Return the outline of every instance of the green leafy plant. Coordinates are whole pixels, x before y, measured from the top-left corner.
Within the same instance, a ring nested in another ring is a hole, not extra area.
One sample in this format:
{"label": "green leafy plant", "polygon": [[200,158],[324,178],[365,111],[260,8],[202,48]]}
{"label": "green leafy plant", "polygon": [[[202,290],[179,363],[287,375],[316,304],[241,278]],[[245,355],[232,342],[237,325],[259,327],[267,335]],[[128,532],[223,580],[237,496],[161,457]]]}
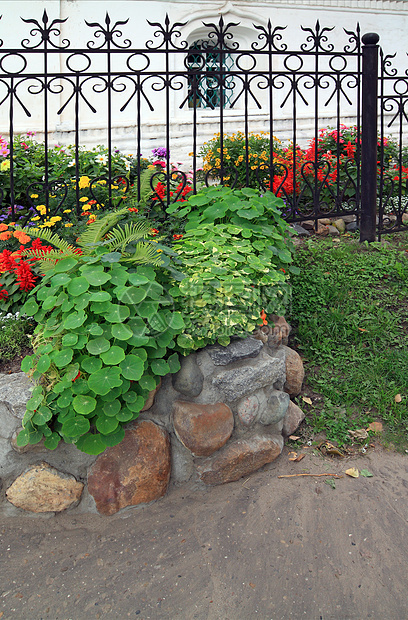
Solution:
{"label": "green leafy plant", "polygon": [[235,190],[219,186],[205,189],[190,198],[182,209],[177,209],[177,205],[172,205],[167,211],[177,217],[185,220],[185,233],[180,240],[175,242],[175,247],[183,265],[183,271],[187,276],[176,288],[170,289],[177,307],[184,310],[186,327],[184,333],[177,337],[177,344],[184,349],[197,349],[217,340],[222,344],[228,344],[231,336],[251,333],[261,323],[260,316],[263,310],[268,314],[283,314],[289,301],[290,287],[288,280],[293,248],[289,238],[287,225],[280,216],[281,200],[268,191],[261,196],[258,191],[247,188]]}
{"label": "green leafy plant", "polygon": [[150,231],[148,224],[142,221],[120,227],[120,219],[126,215],[126,209],[106,215],[89,226],[78,242],[79,248],[71,246],[50,231],[36,231],[37,235],[55,247],[55,251],[42,254],[40,249],[32,251],[41,261],[45,275],[22,310],[38,323],[33,340],[34,355],[24,358],[22,368],[37,384],[29,401],[17,441],[20,446],[37,443],[45,436],[45,447],[55,449],[61,439],[90,454],[97,454],[121,441],[124,436],[123,424],[137,418],[151,390],[155,389],[161,376],[179,369],[178,354],[171,352],[175,336],[182,331],[184,324],[181,314],[173,310],[172,298],[158,281],[157,274],[166,262],[155,244],[146,240]]}
{"label": "green leafy plant", "polygon": [[31,346],[30,337],[34,329],[35,324],[33,320],[29,317],[22,315],[18,312],[14,314],[10,313],[0,313],[0,362],[12,359],[16,356],[21,354]]}

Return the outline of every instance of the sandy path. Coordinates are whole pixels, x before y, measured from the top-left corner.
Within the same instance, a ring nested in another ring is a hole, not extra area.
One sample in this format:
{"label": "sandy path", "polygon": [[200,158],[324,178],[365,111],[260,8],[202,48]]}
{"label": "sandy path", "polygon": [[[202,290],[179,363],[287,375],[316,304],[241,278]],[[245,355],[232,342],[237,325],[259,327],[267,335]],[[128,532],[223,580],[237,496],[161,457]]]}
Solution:
{"label": "sandy path", "polygon": [[[0,619],[37,620],[41,619],[76,620],[102,618],[229,620],[304,618],[308,620],[353,619],[403,620],[408,617],[408,457],[377,449],[367,456],[346,460],[331,460],[310,454],[300,463],[289,463],[286,450],[276,463],[244,480],[207,490],[179,488],[157,503],[142,509],[127,510],[113,517],[63,514],[54,518],[7,519],[2,522],[0,548]],[[277,479],[278,475],[304,471],[341,473],[351,465],[368,469],[375,475],[371,478],[341,478],[333,489],[320,478]]]}

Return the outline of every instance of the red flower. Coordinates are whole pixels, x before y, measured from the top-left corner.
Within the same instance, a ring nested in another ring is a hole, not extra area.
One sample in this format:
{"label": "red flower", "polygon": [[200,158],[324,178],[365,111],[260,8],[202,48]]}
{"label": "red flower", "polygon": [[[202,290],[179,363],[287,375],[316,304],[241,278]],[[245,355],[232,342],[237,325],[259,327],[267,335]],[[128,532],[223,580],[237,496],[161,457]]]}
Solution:
{"label": "red flower", "polygon": [[163,168],[167,167],[166,166],[166,163],[163,161],[157,160],[153,162],[153,165],[160,166]]}
{"label": "red flower", "polygon": [[134,207],[130,207],[132,208],[128,208],[128,211],[137,213],[138,211],[138,209]]}
{"label": "red flower", "polygon": [[5,289],[1,289],[3,290],[0,290],[0,300],[8,297],[8,293]]}
{"label": "red flower", "polygon": [[181,234],[174,234],[173,237],[175,240],[178,240],[182,238],[184,236]]}
{"label": "red flower", "polygon": [[17,264],[12,254],[9,250],[3,250],[3,251],[0,255],[0,271],[7,271],[11,272],[15,270]]}
{"label": "red flower", "polygon": [[159,231],[156,229],[151,229],[150,231],[152,235],[153,236],[157,236],[155,235],[159,234]]}
{"label": "red flower", "polygon": [[30,265],[25,260],[20,260],[17,266],[16,271],[16,276],[17,282],[21,290],[28,291],[35,287],[35,280],[38,278],[31,272]]}
{"label": "red flower", "polygon": [[74,382],[81,376],[81,372],[79,370],[77,375],[73,380],[72,378],[72,382]]}
{"label": "red flower", "polygon": [[268,323],[267,319],[266,321],[267,316],[264,310],[262,310],[260,316],[263,322],[263,325],[267,325]]}

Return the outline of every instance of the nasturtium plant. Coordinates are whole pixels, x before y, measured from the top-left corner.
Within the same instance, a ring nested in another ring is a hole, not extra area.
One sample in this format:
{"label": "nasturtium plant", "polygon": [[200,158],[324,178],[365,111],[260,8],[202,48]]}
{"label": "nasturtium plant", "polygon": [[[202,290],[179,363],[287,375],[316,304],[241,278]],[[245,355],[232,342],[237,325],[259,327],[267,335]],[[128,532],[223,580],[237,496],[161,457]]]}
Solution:
{"label": "nasturtium plant", "polygon": [[176,210],[177,205],[172,205],[167,211],[185,221],[185,233],[175,245],[187,277],[169,291],[175,299],[177,309],[183,312],[185,328],[176,341],[181,352],[202,347],[217,340],[220,344],[227,345],[232,336],[245,336],[259,326],[261,312],[268,314],[284,314],[290,299],[289,273],[293,270],[291,266],[293,246],[289,237],[288,226],[281,216],[284,205],[283,201],[270,192],[261,193],[257,190],[249,188],[238,190],[218,186],[204,189],[189,198],[180,210]]}
{"label": "nasturtium plant", "polygon": [[38,323],[33,340],[34,354],[23,359],[22,370],[28,373],[37,384],[28,403],[17,442],[19,446],[39,442],[44,436],[46,448],[55,449],[61,439],[90,454],[97,454],[121,441],[124,435],[123,425],[137,418],[151,390],[155,388],[164,374],[178,371],[180,366],[177,354],[170,348],[184,327],[182,314],[174,310],[172,298],[157,278],[163,262],[153,242],[142,241],[149,233],[149,226],[142,222],[125,231],[116,226],[122,212],[118,212],[114,218],[111,214],[91,225],[79,242],[80,250],[67,245],[54,234],[40,232],[58,249],[43,256],[44,277],[22,309]]}

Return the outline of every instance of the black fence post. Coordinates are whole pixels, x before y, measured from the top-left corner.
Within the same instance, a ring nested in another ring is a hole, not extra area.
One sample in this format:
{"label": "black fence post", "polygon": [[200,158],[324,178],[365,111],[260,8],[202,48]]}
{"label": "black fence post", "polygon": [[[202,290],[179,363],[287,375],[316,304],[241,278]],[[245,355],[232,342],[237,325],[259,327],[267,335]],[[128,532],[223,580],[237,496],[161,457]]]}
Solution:
{"label": "black fence post", "polygon": [[375,241],[376,237],[377,168],[377,107],[378,85],[378,49],[379,35],[375,33],[368,33],[362,36],[363,47],[362,54],[362,125],[361,148],[361,210],[360,241]]}

